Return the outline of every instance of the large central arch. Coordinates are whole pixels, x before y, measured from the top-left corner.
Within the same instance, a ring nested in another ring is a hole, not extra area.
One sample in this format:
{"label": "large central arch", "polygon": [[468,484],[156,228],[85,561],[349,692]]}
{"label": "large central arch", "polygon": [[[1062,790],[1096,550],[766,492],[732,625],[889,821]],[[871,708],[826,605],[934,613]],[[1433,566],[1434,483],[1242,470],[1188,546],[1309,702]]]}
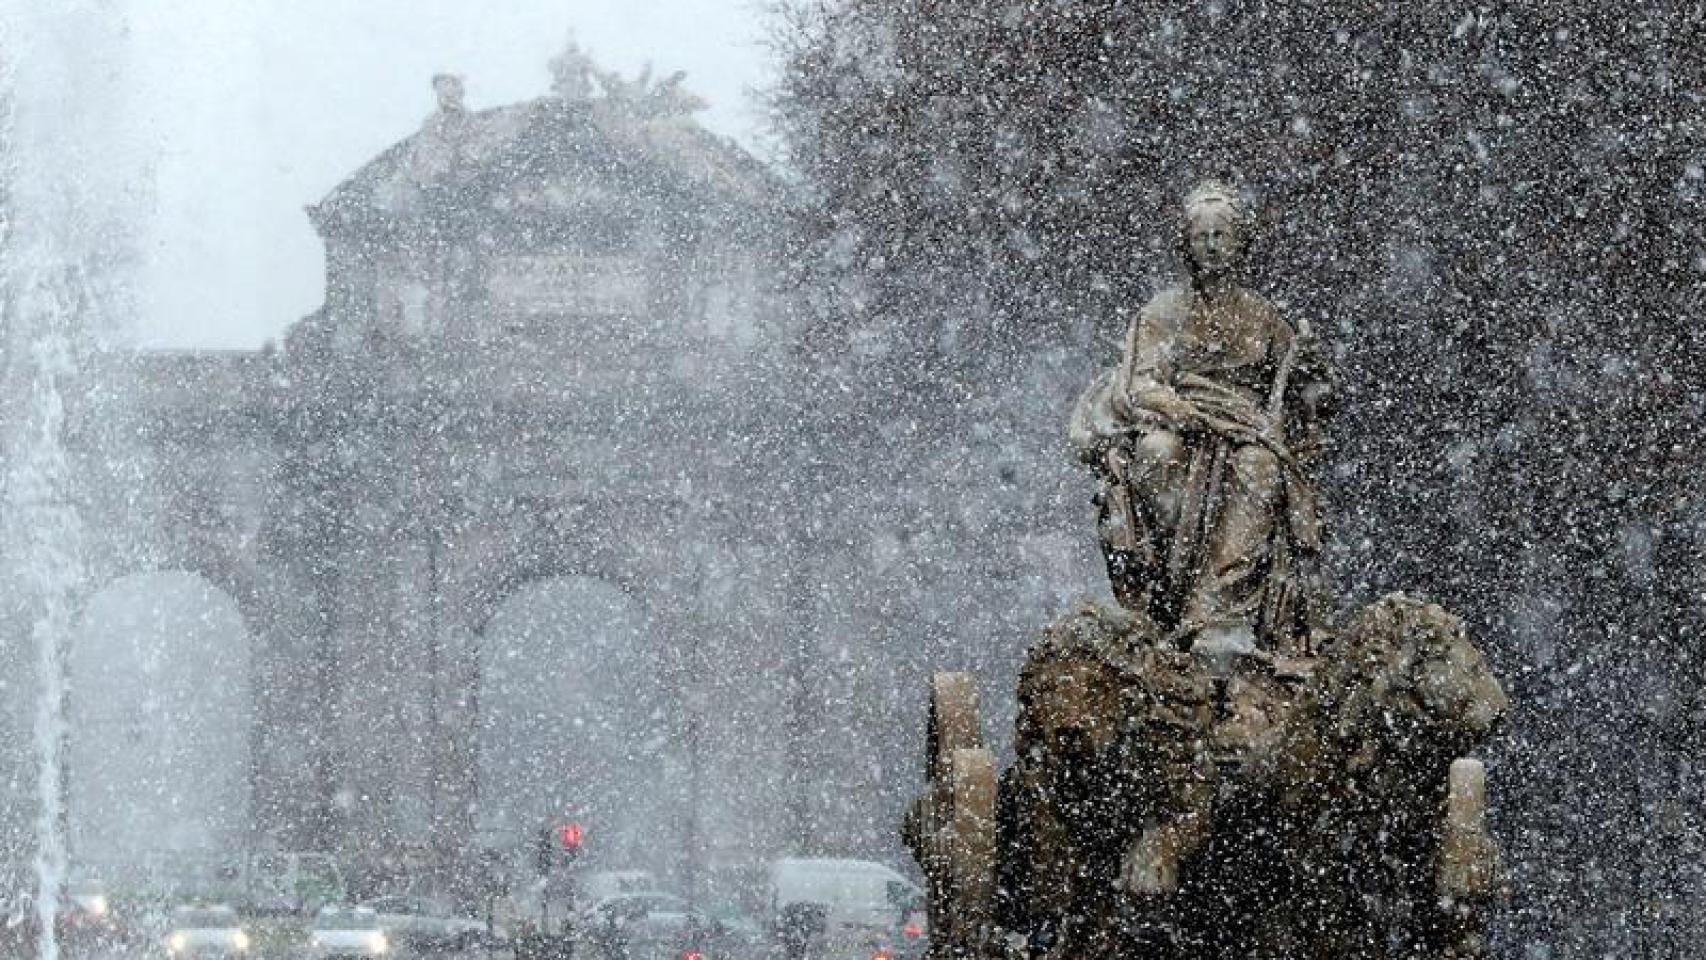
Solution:
{"label": "large central arch", "polygon": [[478,648],[478,701],[475,828],[484,846],[516,856],[526,851],[541,828],[568,818],[585,824],[594,856],[612,863],[660,866],[657,840],[669,823],[671,807],[668,791],[658,789],[669,768],[664,725],[669,714],[660,684],[656,628],[642,605],[630,594],[608,581],[581,574],[534,579],[509,593],[482,627]]}

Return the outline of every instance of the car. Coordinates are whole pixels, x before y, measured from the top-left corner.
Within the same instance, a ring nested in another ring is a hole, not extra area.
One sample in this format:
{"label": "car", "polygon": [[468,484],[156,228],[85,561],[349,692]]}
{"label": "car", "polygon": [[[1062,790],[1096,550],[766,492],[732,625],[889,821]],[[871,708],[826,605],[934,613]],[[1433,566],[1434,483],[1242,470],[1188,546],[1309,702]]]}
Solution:
{"label": "car", "polygon": [[39,937],[39,924],[36,917],[33,895],[24,889],[18,889],[7,894],[0,915],[0,956],[11,957],[31,957]]}
{"label": "car", "polygon": [[64,897],[64,905],[68,910],[86,918],[95,919],[109,918],[112,913],[110,903],[105,886],[99,879],[83,879],[70,882],[66,886]]}
{"label": "car", "polygon": [[321,908],[316,915],[305,952],[306,960],[357,960],[390,956],[392,950],[391,939],[381,927],[378,916],[373,910],[363,907],[343,907],[334,905]]}
{"label": "car", "polygon": [[[98,955],[125,952],[136,945],[131,942],[132,928],[122,923],[110,904],[103,884],[96,880],[74,880],[60,890],[55,917],[56,937],[63,950],[71,956]],[[40,926],[34,890],[26,885],[7,892],[0,892],[0,956],[10,960],[32,956],[40,939]]]}
{"label": "car", "polygon": [[914,951],[919,944],[904,935],[907,925],[918,919],[924,899],[922,888],[891,868],[875,861],[834,858],[781,858],[772,863],[766,883],[771,928],[784,955],[808,953],[826,960],[868,960],[880,951],[894,955]]}
{"label": "car", "polygon": [[115,952],[123,948],[127,940],[128,928],[121,925],[103,883],[95,879],[83,879],[69,882],[61,895],[57,925],[60,941],[68,946],[73,954],[97,954]]}
{"label": "car", "polygon": [[597,901],[580,913],[576,922],[577,933],[591,946],[595,960],[706,960],[707,948],[714,939],[715,925],[683,898],[659,890],[615,895]]}
{"label": "car", "polygon": [[578,895],[586,902],[592,903],[623,894],[654,892],[660,889],[654,874],[650,871],[638,869],[598,870],[585,873],[578,881]]}
{"label": "car", "polygon": [[868,960],[922,960],[928,954],[929,946],[928,919],[922,906],[915,910],[909,910],[887,935],[874,934],[867,938]]}
{"label": "car", "polygon": [[172,958],[247,957],[252,943],[235,910],[227,905],[185,906],[174,909],[170,915],[165,943],[168,955]]}
{"label": "car", "polygon": [[457,914],[448,900],[421,896],[386,896],[362,904],[377,915],[378,923],[394,944],[417,953],[443,952],[470,949],[486,942],[489,936],[485,921]]}
{"label": "car", "polygon": [[723,903],[703,910],[710,928],[699,946],[706,960],[758,960],[767,954],[767,941],[762,926],[748,916],[732,903]]}
{"label": "car", "polygon": [[579,913],[583,919],[619,917],[623,915],[637,916],[657,911],[685,914],[693,909],[684,898],[659,890],[653,889],[618,893],[591,900]]}
{"label": "car", "polygon": [[575,925],[593,960],[757,960],[765,955],[765,943],[761,928],[729,904],[709,912],[678,896],[666,892],[653,890],[609,896],[579,914]]}
{"label": "car", "polygon": [[345,880],[338,862],[333,857],[322,853],[287,851],[269,851],[248,856],[236,870],[251,908],[268,913],[285,912],[311,913],[323,906],[344,903],[346,899]]}

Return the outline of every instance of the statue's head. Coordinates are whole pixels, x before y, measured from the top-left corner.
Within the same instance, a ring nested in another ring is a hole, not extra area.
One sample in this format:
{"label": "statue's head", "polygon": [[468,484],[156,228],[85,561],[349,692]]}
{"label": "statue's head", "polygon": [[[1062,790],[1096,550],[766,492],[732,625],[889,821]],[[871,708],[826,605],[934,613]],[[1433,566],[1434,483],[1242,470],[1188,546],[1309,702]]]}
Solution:
{"label": "statue's head", "polygon": [[1235,190],[1220,181],[1206,181],[1193,188],[1184,199],[1184,243],[1188,266],[1194,276],[1200,279],[1220,279],[1233,273],[1240,263],[1248,243],[1252,226],[1247,206]]}

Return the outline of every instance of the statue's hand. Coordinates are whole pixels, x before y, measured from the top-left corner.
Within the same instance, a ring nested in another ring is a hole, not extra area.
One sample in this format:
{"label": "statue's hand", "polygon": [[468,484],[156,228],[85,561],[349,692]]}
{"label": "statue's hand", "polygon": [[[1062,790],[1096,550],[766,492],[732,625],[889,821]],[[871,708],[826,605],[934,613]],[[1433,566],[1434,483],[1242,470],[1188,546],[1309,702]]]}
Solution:
{"label": "statue's hand", "polygon": [[1112,410],[1120,419],[1128,421],[1136,417],[1137,407],[1128,391],[1117,387],[1110,392],[1109,404]]}
{"label": "statue's hand", "polygon": [[1303,385],[1298,391],[1298,401],[1307,416],[1318,421],[1331,418],[1337,411],[1337,395],[1328,383],[1312,382]]}

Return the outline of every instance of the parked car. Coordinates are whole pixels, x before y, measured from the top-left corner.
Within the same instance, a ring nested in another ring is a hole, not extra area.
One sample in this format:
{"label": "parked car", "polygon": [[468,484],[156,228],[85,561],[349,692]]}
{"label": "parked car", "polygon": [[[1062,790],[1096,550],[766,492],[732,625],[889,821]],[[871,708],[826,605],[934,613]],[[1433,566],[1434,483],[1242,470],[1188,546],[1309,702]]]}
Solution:
{"label": "parked car", "polygon": [[393,944],[416,953],[445,952],[470,949],[486,942],[488,935],[486,923],[482,920],[458,914],[448,901],[430,897],[414,896],[387,896],[370,901],[362,906],[376,913],[379,925]]}
{"label": "parked car", "polygon": [[165,942],[168,954],[175,960],[182,958],[246,957],[252,944],[235,910],[225,905],[179,907],[171,912]]}
{"label": "parked car", "polygon": [[362,958],[386,957],[392,950],[391,940],[380,925],[378,916],[373,910],[363,907],[352,908],[327,905],[318,912],[310,933],[306,953],[307,960],[358,960]]}

